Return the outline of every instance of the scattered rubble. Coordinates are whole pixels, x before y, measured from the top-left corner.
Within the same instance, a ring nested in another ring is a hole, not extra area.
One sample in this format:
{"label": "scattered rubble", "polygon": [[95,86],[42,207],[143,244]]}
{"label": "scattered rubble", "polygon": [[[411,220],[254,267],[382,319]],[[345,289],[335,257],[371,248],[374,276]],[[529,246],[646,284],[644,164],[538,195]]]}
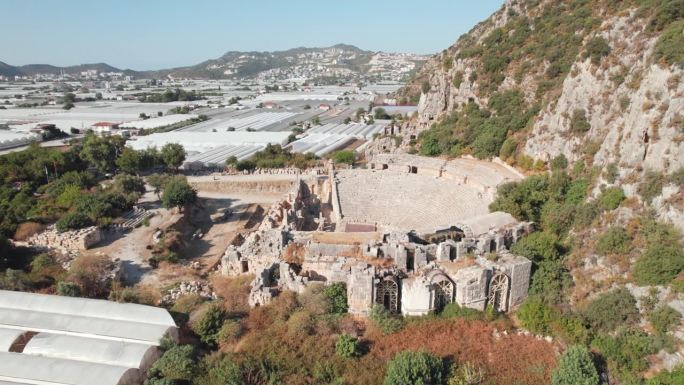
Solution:
{"label": "scattered rubble", "polygon": [[164,295],[160,301],[162,305],[171,305],[177,301],[182,296],[192,294],[196,294],[203,298],[211,300],[216,299],[217,297],[211,286],[207,283],[199,281],[184,281],[179,284],[179,286],[171,289]]}

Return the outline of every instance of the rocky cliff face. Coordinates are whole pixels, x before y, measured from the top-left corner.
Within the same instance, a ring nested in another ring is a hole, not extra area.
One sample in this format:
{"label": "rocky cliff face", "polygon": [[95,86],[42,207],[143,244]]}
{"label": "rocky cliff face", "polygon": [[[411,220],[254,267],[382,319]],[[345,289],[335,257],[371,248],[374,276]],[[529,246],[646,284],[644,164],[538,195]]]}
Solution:
{"label": "rocky cliff face", "polygon": [[[415,126],[418,131],[434,131],[444,126],[443,121],[456,121],[449,128],[458,139],[448,145],[458,144],[457,153],[477,151],[478,140],[468,142],[468,135],[461,134],[468,104],[474,103],[495,117],[500,109],[491,100],[509,90],[524,95],[524,103],[536,112],[520,130],[508,130],[494,136],[494,151],[488,155],[497,155],[522,168],[531,166],[532,161],[523,162],[526,156],[539,161],[548,162],[562,153],[570,163],[581,159],[588,165],[611,170],[612,177],[601,177],[599,184],[619,183],[629,195],[636,195],[636,186],[647,169],[666,175],[684,168],[684,3],[679,0],[613,2],[597,0],[580,2],[507,0],[502,8],[447,49],[430,60],[403,91],[405,97],[415,97],[420,92],[419,113]],[[684,225],[681,199],[671,199],[682,194],[681,188],[665,185],[662,196],[653,200],[662,216]],[[425,145],[425,134],[416,142],[419,148]],[[454,153],[442,144],[441,154]]]}

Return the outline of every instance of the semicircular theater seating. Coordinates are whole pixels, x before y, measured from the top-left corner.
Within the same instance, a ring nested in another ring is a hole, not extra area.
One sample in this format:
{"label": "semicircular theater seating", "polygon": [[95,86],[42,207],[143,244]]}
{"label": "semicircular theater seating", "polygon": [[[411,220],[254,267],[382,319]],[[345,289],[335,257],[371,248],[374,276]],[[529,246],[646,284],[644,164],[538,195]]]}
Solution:
{"label": "semicircular theater seating", "polygon": [[437,178],[425,175],[404,173],[387,170],[380,171],[360,170],[340,170],[336,176],[342,217],[350,222],[386,224],[397,229],[430,232],[441,226],[453,225],[465,219],[489,213],[488,206],[491,201],[491,196],[474,187],[461,184],[454,180],[445,178]]}

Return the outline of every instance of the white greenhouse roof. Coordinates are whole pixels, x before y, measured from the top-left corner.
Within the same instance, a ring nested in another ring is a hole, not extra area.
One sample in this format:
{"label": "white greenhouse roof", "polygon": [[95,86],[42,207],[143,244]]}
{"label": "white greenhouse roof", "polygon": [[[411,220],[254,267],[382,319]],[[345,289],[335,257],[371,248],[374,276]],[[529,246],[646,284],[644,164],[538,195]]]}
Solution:
{"label": "white greenhouse roof", "polygon": [[82,335],[90,337],[121,340],[156,345],[161,337],[171,328],[175,328],[175,324],[169,313],[164,309],[141,305],[89,299],[8,291],[0,291],[0,328],[11,328],[30,331]]}
{"label": "white greenhouse roof", "polygon": [[134,368],[139,368],[146,354],[157,349],[156,347],[144,344],[79,337],[74,336],[43,333],[39,333],[31,338],[25,347],[22,353],[47,357],[67,359]]}
{"label": "white greenhouse roof", "polygon": [[240,145],[238,146],[222,146],[211,149],[205,152],[199,153],[189,156],[183,164],[183,168],[188,169],[207,167],[215,167],[224,166],[227,159],[232,156],[236,157],[238,161],[244,160],[249,158],[265,147],[262,145]]}
{"label": "white greenhouse roof", "polygon": [[25,332],[21,330],[11,329],[0,328],[0,351],[7,352],[17,339],[19,337]]}
{"label": "white greenhouse roof", "polygon": [[[175,322],[165,309],[142,305],[122,303],[100,300],[0,290],[0,385],[30,384],[49,385],[113,385],[137,383],[143,369],[149,367],[158,356],[157,346],[160,340],[167,332],[175,336]],[[26,344],[17,348],[22,352],[8,352],[9,348],[27,331]]]}
{"label": "white greenhouse roof", "polygon": [[281,123],[286,120],[298,115],[298,113],[290,112],[260,112],[255,114],[251,111],[226,118],[214,118],[193,126],[183,128],[182,131],[207,132],[225,132],[232,128],[233,131],[244,131],[251,129],[259,131],[275,124]]}
{"label": "white greenhouse roof", "polygon": [[183,145],[186,151],[191,152],[204,152],[217,147],[226,146],[257,145],[276,144],[285,145],[290,132],[253,132],[243,131],[221,132],[205,132],[173,131],[175,132],[159,133],[137,137],[127,142],[128,146],[134,149],[139,150],[155,147],[160,148],[168,143],[177,143]]}
{"label": "white greenhouse roof", "polygon": [[385,126],[384,124],[374,124],[368,125],[360,123],[340,124],[331,123],[314,127],[306,132],[306,136],[293,142],[290,144],[292,151],[302,153],[312,153],[318,156],[322,156],[329,153],[345,147],[350,143],[357,140],[370,140],[377,133],[381,132]]}
{"label": "white greenhouse roof", "polygon": [[0,381],[7,381],[11,384],[69,385],[122,385],[131,382],[137,377],[137,370],[120,366],[98,364],[79,361],[36,356],[19,353],[0,352]]}
{"label": "white greenhouse roof", "polygon": [[130,128],[145,129],[149,129],[167,126],[192,119],[198,118],[198,116],[193,114],[174,114],[142,120],[131,121],[121,124],[119,127],[123,129]]}

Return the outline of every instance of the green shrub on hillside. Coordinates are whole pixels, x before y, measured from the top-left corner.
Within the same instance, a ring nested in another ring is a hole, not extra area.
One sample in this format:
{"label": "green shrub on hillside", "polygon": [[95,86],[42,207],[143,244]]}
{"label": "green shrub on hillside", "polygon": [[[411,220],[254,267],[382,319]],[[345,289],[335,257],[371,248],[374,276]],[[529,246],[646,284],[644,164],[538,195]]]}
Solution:
{"label": "green shrub on hillside", "polygon": [[619,175],[619,171],[618,166],[616,163],[611,163],[606,166],[605,173],[604,173],[606,180],[610,183],[615,183],[616,180]]}
{"label": "green shrub on hillside", "polygon": [[339,151],[334,153],[332,157],[335,163],[353,164],[355,160],[356,156],[354,152],[355,151]]}
{"label": "green shrub on hillside", "polygon": [[637,193],[643,198],[645,202],[650,203],[656,197],[662,193],[664,178],[662,174],[658,172],[651,170],[647,170],[644,174],[643,178],[641,182],[637,188]]}
{"label": "green shrub on hillside", "polygon": [[218,336],[222,326],[226,317],[226,313],[220,304],[211,304],[204,311],[199,319],[192,325],[192,329],[200,338],[202,342],[210,346],[215,346],[218,341]]}
{"label": "green shrub on hillside", "polygon": [[560,171],[565,170],[568,166],[568,161],[564,154],[559,154],[559,155],[553,158],[551,162],[551,169],[555,171]]}
{"label": "green shrub on hillside", "polygon": [[396,332],[402,329],[404,325],[403,319],[390,313],[386,308],[381,305],[376,304],[372,308],[369,317],[374,326],[381,330],[385,334],[391,334]]}
{"label": "green shrub on hillside", "polygon": [[358,339],[347,334],[341,334],[338,338],[335,346],[335,350],[337,355],[342,357],[347,358],[357,357],[361,355],[361,351],[360,346]]}
{"label": "green shrub on hillside", "polygon": [[232,355],[219,353],[217,354],[208,355],[201,361],[200,365],[199,376],[193,382],[193,384],[200,385],[242,385],[244,382],[240,368],[236,362]]}
{"label": "green shrub on hillside", "polygon": [[517,143],[513,137],[510,137],[506,139],[502,145],[499,153],[499,157],[505,160],[510,158],[514,155],[515,155],[517,148]]}
{"label": "green shrub on hillside", "polygon": [[70,230],[78,229],[93,225],[93,223],[87,215],[82,212],[77,211],[75,212],[71,212],[66,214],[56,222],[56,227],[59,232],[64,232]]}
{"label": "green shrub on hillside", "polygon": [[585,202],[578,205],[575,211],[575,217],[573,223],[573,228],[578,229],[583,229],[589,227],[593,222],[601,213],[601,208],[598,202],[594,201]]}
{"label": "green shrub on hillside", "polygon": [[669,174],[667,178],[669,183],[673,184],[676,186],[680,187],[684,187],[684,167],[680,167],[680,168],[670,174]]}
{"label": "green shrub on hillside", "polygon": [[599,376],[590,353],[585,347],[575,345],[568,348],[561,356],[556,369],[554,370],[552,378],[552,385],[597,385],[601,382]]}
{"label": "green shrub on hillside", "polygon": [[643,8],[639,11],[643,12],[649,10],[648,8],[655,8],[654,14],[649,24],[650,29],[661,30],[671,23],[684,18],[684,0],[656,0],[654,1],[644,1]]}
{"label": "green shrub on hillside", "polygon": [[556,310],[543,302],[539,297],[528,297],[525,302],[521,305],[516,314],[523,327],[536,334],[547,335],[551,333],[551,323],[553,319],[557,317]]}
{"label": "green shrub on hillside", "polygon": [[81,290],[79,285],[75,283],[66,281],[60,281],[57,285],[57,294],[62,296],[75,297],[79,297],[81,294]]}
{"label": "green shrub on hillside", "polygon": [[462,82],[464,79],[464,75],[463,71],[457,71],[454,75],[453,80],[452,78],[452,83],[455,88],[459,88],[462,83]]}
{"label": "green shrub on hillside", "polygon": [[455,303],[450,303],[445,306],[443,310],[439,313],[440,317],[447,318],[456,318],[479,319],[483,319],[485,315],[483,312],[470,308],[466,307],[462,307]]}
{"label": "green shrub on hillside", "polygon": [[572,277],[567,269],[561,260],[548,260],[538,263],[531,280],[529,291],[530,295],[536,295],[546,303],[551,304],[558,304],[565,301],[567,291],[572,285]]}
{"label": "green shrub on hillside", "polygon": [[172,347],[164,353],[160,359],[148,370],[148,378],[164,378],[168,380],[183,380],[188,381],[192,380],[197,371],[197,366],[195,360],[195,353],[194,348],[190,345],[178,345]]}
{"label": "green shrub on hillside", "polygon": [[577,179],[570,182],[568,186],[567,190],[565,194],[565,201],[574,205],[576,205],[584,201],[587,196],[589,186],[589,182],[584,179]]}
{"label": "green shrub on hillside", "polygon": [[615,330],[619,327],[629,326],[635,324],[639,319],[639,312],[636,306],[636,300],[626,288],[622,287],[608,292],[603,293],[598,296],[583,309],[582,314],[587,323],[596,331],[611,332]]}
{"label": "green shrub on hillside", "polygon": [[347,299],[347,295],[346,284],[337,282],[325,287],[323,294],[327,301],[328,307],[327,311],[331,314],[342,314],[346,313],[348,309]]}
{"label": "green shrub on hillside", "polygon": [[584,133],[590,130],[591,126],[586,116],[586,111],[583,109],[576,109],[573,113],[570,123],[570,132],[578,134]]}
{"label": "green shrub on hillside", "polygon": [[625,332],[620,332],[616,335],[601,334],[591,342],[592,348],[597,350],[605,357],[608,362],[608,368],[612,376],[619,378],[624,383],[641,383],[639,373],[647,369],[649,365],[645,358],[647,355],[655,353],[658,349],[653,338],[642,331],[638,330],[629,330]]}
{"label": "green shrub on hillside", "polygon": [[599,238],[596,245],[596,250],[600,255],[617,254],[624,254],[630,252],[632,238],[623,227],[615,226],[610,228],[602,235]]}
{"label": "green shrub on hillside", "polygon": [[442,385],[446,378],[446,372],[444,363],[442,359],[426,352],[420,352],[404,351],[396,355],[388,362],[384,385]]}
{"label": "green shrub on hillside", "polygon": [[601,59],[606,56],[611,52],[611,48],[607,41],[601,36],[596,36],[589,40],[586,45],[584,58],[591,58],[592,64],[597,65],[599,64]]}
{"label": "green shrub on hillside", "polygon": [[607,210],[613,210],[617,208],[620,204],[626,197],[622,188],[618,187],[609,187],[602,191],[601,195],[599,198],[602,207]]}
{"label": "green shrub on hillside", "polygon": [[684,251],[681,246],[676,243],[674,244],[654,244],[648,247],[645,253],[639,257],[633,267],[632,271],[635,281],[640,285],[662,285],[667,284],[673,280],[677,275],[684,271]]}
{"label": "green shrub on hillside", "polygon": [[544,232],[533,232],[535,233],[528,234],[512,246],[511,250],[514,254],[526,257],[532,261],[537,263],[549,260],[557,260],[561,257],[562,251],[562,247],[558,242],[557,236]]}
{"label": "green shrub on hillside", "polygon": [[680,313],[669,306],[664,305],[651,312],[649,316],[649,321],[653,327],[658,333],[663,334],[677,329],[675,327],[679,325],[682,317]]}
{"label": "green shrub on hillside", "polygon": [[562,237],[570,230],[575,220],[576,204],[570,203],[561,203],[554,201],[549,201],[544,206],[542,214],[542,223],[543,227],[546,231]]}
{"label": "green shrub on hillside", "polygon": [[670,372],[663,370],[650,379],[646,380],[646,385],[678,385],[684,383],[684,365],[679,365]]}
{"label": "green shrub on hillside", "polygon": [[517,219],[536,222],[540,222],[542,208],[549,198],[548,187],[549,189],[549,179],[547,175],[534,175],[519,182],[506,183],[499,186],[497,196],[493,203],[489,207],[491,211],[502,211],[510,213]]}

